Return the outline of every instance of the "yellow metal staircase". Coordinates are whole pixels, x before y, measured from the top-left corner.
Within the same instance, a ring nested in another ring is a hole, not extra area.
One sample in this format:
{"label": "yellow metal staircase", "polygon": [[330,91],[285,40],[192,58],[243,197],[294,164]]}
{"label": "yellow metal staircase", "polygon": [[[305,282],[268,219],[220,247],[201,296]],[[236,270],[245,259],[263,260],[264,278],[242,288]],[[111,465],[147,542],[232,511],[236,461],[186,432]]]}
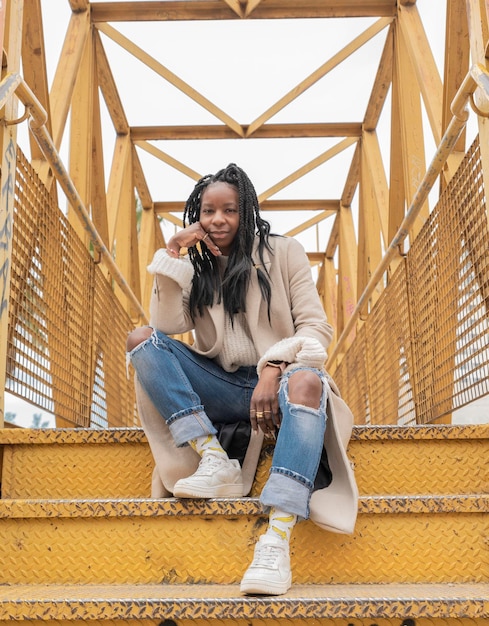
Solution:
{"label": "yellow metal staircase", "polygon": [[[0,3],[0,35],[3,57],[0,85],[1,134],[0,263],[0,388],[55,416],[58,430],[4,429],[4,398],[0,397],[0,626],[13,621],[48,626],[75,624],[185,626],[190,623],[235,626],[489,626],[489,426],[420,425],[453,419],[456,411],[489,396],[488,319],[489,288],[487,182],[489,178],[489,0],[348,0],[174,0],[170,1],[10,0]],[[150,498],[153,458],[135,412],[134,383],[126,376],[124,346],[128,332],[146,320],[152,286],[146,266],[181,222],[187,187],[213,168],[209,155],[227,154],[232,143],[234,157],[258,182],[261,207],[275,232],[303,240],[328,318],[337,330],[327,365],[359,424],[385,422],[418,426],[355,426],[349,449],[361,494],[357,526],[352,537],[325,532],[309,522],[298,523],[291,540],[293,587],[282,597],[244,597],[238,584],[266,521],[257,501],[270,464],[271,448],[264,448],[250,498],[207,501]],[[55,60],[50,45],[65,30],[65,40]],[[200,51],[181,67],[182,50]],[[128,57],[121,71],[115,50]],[[267,49],[276,55],[269,74]],[[438,50],[438,35],[445,33],[444,49]],[[297,50],[298,34],[309,44]],[[150,33],[158,33],[153,56]]]}
{"label": "yellow metal staircase", "polygon": [[329,533],[306,521],[295,528],[291,545],[294,587],[283,597],[245,597],[239,593],[239,581],[252,556],[254,544],[266,521],[256,500],[270,463],[271,448],[264,448],[251,498],[205,501],[149,498],[153,461],[144,433],[139,429],[64,429],[42,430],[2,429],[0,438],[3,451],[2,496],[0,503],[0,624],[12,620],[48,624],[83,622],[95,624],[185,624],[189,622],[223,624],[297,624],[376,625],[488,624],[489,615],[489,425],[470,426],[355,427],[348,453],[355,466],[361,496],[356,531],[350,536]]}

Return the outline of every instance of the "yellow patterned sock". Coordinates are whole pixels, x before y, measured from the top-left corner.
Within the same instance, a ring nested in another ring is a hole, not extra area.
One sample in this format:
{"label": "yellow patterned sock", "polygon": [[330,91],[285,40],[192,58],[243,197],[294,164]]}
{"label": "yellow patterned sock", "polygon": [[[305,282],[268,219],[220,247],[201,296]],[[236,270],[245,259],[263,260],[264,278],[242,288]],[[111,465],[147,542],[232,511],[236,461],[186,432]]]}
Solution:
{"label": "yellow patterned sock", "polygon": [[273,534],[286,541],[290,540],[292,530],[297,520],[297,515],[284,512],[275,508],[272,508],[269,517],[269,525],[266,534]]}
{"label": "yellow patterned sock", "polygon": [[221,457],[228,458],[228,455],[222,447],[219,441],[215,435],[204,435],[188,441],[189,445],[201,456],[206,452],[211,452],[216,455]]}

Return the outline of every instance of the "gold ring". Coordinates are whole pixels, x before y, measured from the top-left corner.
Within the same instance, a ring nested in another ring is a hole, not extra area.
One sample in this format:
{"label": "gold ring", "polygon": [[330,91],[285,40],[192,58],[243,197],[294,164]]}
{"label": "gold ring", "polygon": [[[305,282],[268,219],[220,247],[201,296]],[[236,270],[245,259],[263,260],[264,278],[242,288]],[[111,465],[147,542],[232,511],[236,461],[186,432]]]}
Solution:
{"label": "gold ring", "polygon": [[256,417],[259,418],[263,418],[264,413],[262,412],[256,412]]}
{"label": "gold ring", "polygon": [[264,411],[264,414],[270,414],[273,412],[271,411]]}
{"label": "gold ring", "polygon": [[206,239],[209,235],[209,234],[207,231],[206,233],[202,239],[202,241],[205,241]]}

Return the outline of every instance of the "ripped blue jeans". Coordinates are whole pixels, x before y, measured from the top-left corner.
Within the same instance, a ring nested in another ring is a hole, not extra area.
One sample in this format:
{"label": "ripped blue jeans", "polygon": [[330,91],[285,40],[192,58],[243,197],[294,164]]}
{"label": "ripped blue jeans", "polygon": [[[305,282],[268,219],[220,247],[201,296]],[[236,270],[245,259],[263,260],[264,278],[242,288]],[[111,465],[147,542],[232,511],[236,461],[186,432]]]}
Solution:
{"label": "ripped blue jeans", "polygon": [[[213,424],[248,421],[251,397],[258,380],[255,367],[240,367],[236,372],[227,372],[212,360],[195,353],[186,345],[169,337],[160,331],[153,330],[151,337],[134,348],[128,355],[141,385],[166,422],[177,446],[185,445],[190,439],[217,432]],[[284,373],[280,384],[279,398],[282,420],[278,433],[269,477],[261,494],[260,501],[265,508],[274,507],[305,519],[309,518],[309,502],[319,465],[325,432],[328,383],[323,372],[312,368],[300,368],[313,370],[322,379],[323,389],[319,410],[290,403],[288,397],[288,384],[290,376],[298,370]]]}

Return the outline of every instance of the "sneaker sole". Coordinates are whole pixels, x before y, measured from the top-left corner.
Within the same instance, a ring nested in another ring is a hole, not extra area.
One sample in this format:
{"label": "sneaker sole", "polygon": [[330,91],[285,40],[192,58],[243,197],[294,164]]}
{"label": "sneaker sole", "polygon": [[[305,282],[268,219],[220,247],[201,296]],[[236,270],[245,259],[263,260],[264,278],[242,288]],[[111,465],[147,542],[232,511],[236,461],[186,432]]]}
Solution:
{"label": "sneaker sole", "polygon": [[243,497],[243,484],[233,484],[231,485],[221,485],[211,488],[206,489],[204,488],[201,489],[193,487],[185,487],[184,485],[176,487],[173,495],[178,498],[204,498],[208,499],[222,497]]}
{"label": "sneaker sole", "polygon": [[243,581],[240,586],[240,592],[250,595],[283,595],[290,589],[292,582],[291,577],[286,581],[278,583],[273,583],[270,581],[258,580],[251,580]]}

